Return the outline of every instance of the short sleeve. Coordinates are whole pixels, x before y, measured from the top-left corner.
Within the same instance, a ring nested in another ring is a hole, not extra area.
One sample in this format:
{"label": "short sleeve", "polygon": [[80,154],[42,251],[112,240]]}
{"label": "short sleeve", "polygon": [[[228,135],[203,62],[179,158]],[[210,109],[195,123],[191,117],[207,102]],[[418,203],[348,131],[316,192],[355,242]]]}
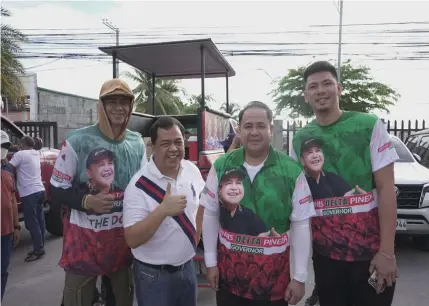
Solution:
{"label": "short sleeve", "polygon": [[307,182],[304,172],[301,172],[296,181],[295,189],[293,194],[292,201],[292,213],[290,218],[292,222],[295,221],[302,221],[310,218],[316,215],[313,201],[310,189]]}
{"label": "short sleeve", "polygon": [[12,159],[9,162],[12,166],[16,168],[17,167],[20,165],[22,156],[21,152],[17,152],[13,155]]}
{"label": "short sleeve", "polygon": [[50,181],[51,185],[55,187],[60,188],[66,189],[71,187],[77,171],[78,157],[76,153],[70,143],[64,139],[60,153],[57,157],[52,174]]}
{"label": "short sleeve", "polygon": [[142,220],[150,214],[146,200],[145,193],[140,189],[136,186],[136,182],[141,175],[139,171],[131,180],[126,188],[124,193],[123,208],[123,224],[124,228],[132,226],[138,222]]}
{"label": "short sleeve", "polygon": [[216,170],[213,165],[207,177],[206,181],[205,186],[202,192],[200,201],[201,205],[205,207],[207,209],[216,212],[219,210],[218,193],[218,180]]}
{"label": "short sleeve", "polygon": [[372,168],[372,172],[375,172],[394,162],[399,158],[391,142],[390,136],[383,122],[379,118],[374,127],[373,132],[371,137],[370,148],[371,160]]}

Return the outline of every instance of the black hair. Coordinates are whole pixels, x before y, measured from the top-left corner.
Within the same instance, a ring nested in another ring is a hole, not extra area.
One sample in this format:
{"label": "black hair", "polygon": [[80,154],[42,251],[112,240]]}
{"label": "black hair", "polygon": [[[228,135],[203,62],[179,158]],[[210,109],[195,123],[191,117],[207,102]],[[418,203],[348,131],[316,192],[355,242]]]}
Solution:
{"label": "black hair", "polygon": [[338,81],[338,77],[336,68],[330,63],[326,61],[317,61],[308,66],[304,72],[304,82],[306,85],[308,77],[313,74],[320,72],[327,72],[331,73],[333,77]]}
{"label": "black hair", "polygon": [[267,114],[267,117],[270,122],[273,120],[273,113],[271,109],[264,103],[259,101],[254,101],[250,102],[240,111],[238,116],[239,120],[239,124],[241,123],[243,116],[246,111],[251,108],[260,108],[265,110]]}
{"label": "black hair", "polygon": [[183,137],[185,130],[182,124],[176,119],[172,117],[166,116],[165,117],[161,117],[154,122],[151,127],[149,131],[152,145],[156,144],[157,136],[157,132],[161,127],[161,129],[168,130],[175,126],[178,126]]}
{"label": "black hair", "polygon": [[30,148],[34,148],[35,147],[35,143],[34,139],[30,136],[26,135],[21,138],[21,142],[25,144],[26,146]]}
{"label": "black hair", "polygon": [[184,134],[186,135],[190,135],[191,133],[189,130],[185,130]]}

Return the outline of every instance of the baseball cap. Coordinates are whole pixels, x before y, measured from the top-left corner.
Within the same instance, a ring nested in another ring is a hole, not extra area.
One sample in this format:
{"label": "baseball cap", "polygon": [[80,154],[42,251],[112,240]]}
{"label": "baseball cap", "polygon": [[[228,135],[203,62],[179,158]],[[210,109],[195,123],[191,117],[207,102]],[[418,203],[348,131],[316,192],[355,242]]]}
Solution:
{"label": "baseball cap", "polygon": [[108,158],[112,160],[114,160],[114,155],[111,151],[104,148],[97,148],[95,149],[88,154],[86,165],[87,169],[89,169],[90,165],[103,159]]}
{"label": "baseball cap", "polygon": [[232,178],[236,178],[241,181],[243,181],[244,180],[246,176],[244,172],[242,170],[238,169],[231,169],[233,170],[229,170],[225,171],[225,172],[221,178],[220,183],[221,184],[231,179]]}
{"label": "baseball cap", "polygon": [[301,155],[306,151],[311,148],[314,147],[322,148],[323,144],[323,142],[321,139],[315,138],[310,138],[306,139],[301,142],[301,146],[300,153]]}
{"label": "baseball cap", "polygon": [[10,139],[8,134],[5,131],[1,130],[1,145],[7,144],[11,145]]}
{"label": "baseball cap", "polygon": [[125,96],[134,99],[134,95],[132,91],[129,87],[123,80],[117,78],[108,81],[104,83],[100,91],[99,99],[103,99],[107,97],[117,95],[120,96]]}

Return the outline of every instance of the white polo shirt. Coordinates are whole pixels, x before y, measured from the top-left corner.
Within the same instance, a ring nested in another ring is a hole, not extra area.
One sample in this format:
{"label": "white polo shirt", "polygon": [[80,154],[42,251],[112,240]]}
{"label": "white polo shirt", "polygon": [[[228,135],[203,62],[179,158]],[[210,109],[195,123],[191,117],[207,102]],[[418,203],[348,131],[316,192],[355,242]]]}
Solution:
{"label": "white polo shirt", "polygon": [[[163,175],[158,169],[153,160],[153,156],[151,156],[150,161],[133,176],[125,191],[123,203],[123,224],[125,228],[133,225],[142,220],[157,208],[162,199],[161,195],[166,189],[168,183],[171,183],[171,194],[186,194],[187,200],[187,204],[184,213],[192,225],[195,231],[196,225],[196,215],[199,204],[199,198],[205,183],[198,168],[192,163],[186,160],[182,160],[178,176],[176,180],[170,178]],[[150,240],[144,244],[132,250],[134,257],[141,262],[157,265],[169,264],[178,266],[184,264],[195,256],[195,250],[186,231],[189,227],[184,230],[178,222],[173,217],[167,216],[158,229]],[[181,216],[181,220],[186,219],[185,216]]]}

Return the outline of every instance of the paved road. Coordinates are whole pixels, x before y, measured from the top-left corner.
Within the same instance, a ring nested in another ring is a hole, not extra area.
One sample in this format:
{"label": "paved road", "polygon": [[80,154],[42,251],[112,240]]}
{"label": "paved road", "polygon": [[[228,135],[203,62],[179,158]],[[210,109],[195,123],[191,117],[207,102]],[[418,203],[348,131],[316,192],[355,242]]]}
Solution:
{"label": "paved road", "polygon": [[[2,305],[5,306],[38,306],[42,305],[51,306],[59,306],[61,298],[64,281],[64,272],[57,265],[61,252],[62,242],[61,238],[57,238],[47,235],[46,248],[47,253],[45,257],[38,261],[30,263],[25,263],[24,260],[25,255],[31,245],[30,238],[28,232],[24,229],[22,234],[21,243],[14,252],[11,264],[8,284]],[[393,306],[416,306],[429,305],[429,253],[425,253],[415,249],[406,242],[401,242],[397,249],[397,254],[400,271],[400,278],[398,281],[397,289]],[[209,289],[203,289],[199,291],[199,306],[215,306],[213,291]],[[310,293],[312,289],[312,283],[307,284],[307,293]]]}

